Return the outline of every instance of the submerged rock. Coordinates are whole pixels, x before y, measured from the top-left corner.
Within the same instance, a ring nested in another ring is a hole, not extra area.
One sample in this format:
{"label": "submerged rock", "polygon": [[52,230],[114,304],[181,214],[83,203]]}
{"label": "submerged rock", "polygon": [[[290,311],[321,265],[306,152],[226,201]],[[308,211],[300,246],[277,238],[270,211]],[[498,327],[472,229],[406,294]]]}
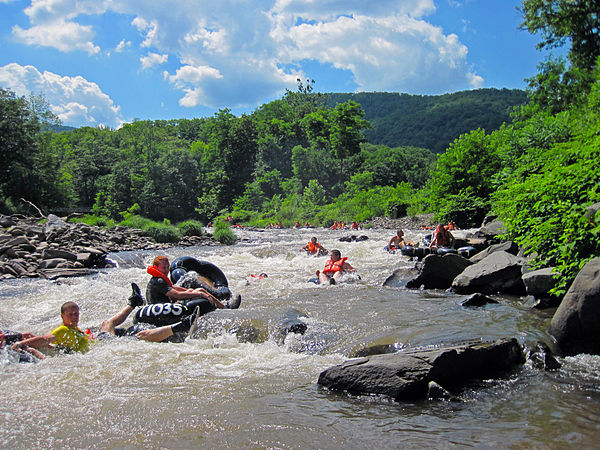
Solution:
{"label": "submerged rock", "polygon": [[497,304],[497,301],[480,293],[475,293],[467,297],[461,304],[461,306],[468,307],[476,307],[483,306],[486,304]]}

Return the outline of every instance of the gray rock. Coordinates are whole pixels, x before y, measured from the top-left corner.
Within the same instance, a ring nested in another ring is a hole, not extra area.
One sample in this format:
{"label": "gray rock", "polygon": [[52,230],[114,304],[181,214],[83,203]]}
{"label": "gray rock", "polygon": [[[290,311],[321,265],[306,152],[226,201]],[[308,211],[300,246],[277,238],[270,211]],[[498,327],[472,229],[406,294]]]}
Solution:
{"label": "gray rock", "polygon": [[470,262],[476,263],[480,261],[488,256],[493,253],[499,251],[504,251],[513,255],[517,255],[519,249],[516,243],[512,241],[506,241],[501,243],[492,245],[481,251],[470,258]]}
{"label": "gray rock", "polygon": [[69,251],[64,250],[60,249],[47,248],[42,251],[42,259],[49,259],[60,258],[72,261],[77,261],[77,255]]}
{"label": "gray rock", "polygon": [[343,391],[359,395],[384,395],[398,401],[403,400],[425,399],[428,395],[430,382],[433,381],[450,392],[466,387],[475,380],[497,378],[524,362],[524,356],[516,339],[508,339],[491,343],[475,345],[453,346],[429,350],[416,350],[350,360],[340,365],[334,366],[321,373],[318,380],[319,384],[330,389]]}
{"label": "gray rock", "polygon": [[0,227],[5,228],[15,225],[16,223],[12,218],[8,216],[0,215]]}
{"label": "gray rock", "polygon": [[53,214],[48,214],[47,221],[44,225],[44,232],[48,237],[48,235],[67,230],[70,228],[69,224],[57,216]]}
{"label": "gray rock", "polygon": [[494,220],[487,223],[482,227],[475,233],[476,237],[483,237],[489,239],[493,239],[502,234],[505,233],[504,224],[501,220]]}
{"label": "gray rock", "polygon": [[429,400],[444,400],[459,401],[459,398],[455,396],[434,381],[430,381],[428,385],[428,389],[427,398]]}
{"label": "gray rock", "polygon": [[521,295],[525,293],[525,289],[521,276],[521,269],[525,261],[524,259],[513,255],[503,251],[499,251],[493,253],[479,262],[468,267],[452,281],[452,288],[456,293],[465,294],[480,292],[486,294],[493,294],[499,292],[517,295]]}
{"label": "gray rock", "polygon": [[3,247],[9,248],[14,247],[18,247],[22,245],[27,245],[31,246],[31,242],[24,236],[20,236],[12,238],[3,244]]}
{"label": "gray rock", "polygon": [[278,343],[283,343],[286,337],[289,333],[304,334],[308,327],[307,323],[301,319],[304,318],[308,318],[308,316],[296,309],[292,308],[287,311],[277,325],[277,334],[276,338]]}
{"label": "gray rock", "polygon": [[67,260],[63,258],[54,258],[52,259],[45,259],[41,261],[40,262],[38,268],[39,270],[56,268],[62,265],[67,262]]}
{"label": "gray rock", "polygon": [[528,353],[528,358],[532,363],[533,366],[539,369],[548,371],[560,369],[563,366],[557,361],[548,345],[543,342],[538,341],[535,348]]}
{"label": "gray rock", "polygon": [[447,254],[443,256],[432,254],[426,256],[418,266],[419,270],[419,274],[406,283],[406,288],[418,288],[423,285],[425,289],[446,289],[451,287],[453,280],[469,266],[473,264],[468,259],[456,254]]}
{"label": "gray rock", "polygon": [[59,278],[68,277],[82,276],[89,275],[95,273],[93,270],[85,268],[57,268],[51,269],[40,270],[39,273],[42,276],[47,279],[54,280]]}
{"label": "gray rock", "polygon": [[581,353],[600,354],[600,257],[587,262],[576,277],[557,310],[552,319],[548,331],[555,339],[561,352],[568,355],[572,355]]}
{"label": "gray rock", "polygon": [[549,297],[549,292],[556,284],[556,280],[554,277],[554,268],[550,267],[527,272],[522,275],[522,279],[526,289],[527,294],[536,297]]}
{"label": "gray rock", "polygon": [[486,296],[480,293],[474,293],[467,297],[461,304],[461,306],[470,307],[474,307],[483,306],[486,304],[497,304],[497,301]]}
{"label": "gray rock", "polygon": [[596,218],[597,215],[600,210],[600,202],[598,202],[593,204],[588,207],[585,214],[585,218],[591,223],[598,223],[597,219]]}
{"label": "gray rock", "polygon": [[411,267],[409,268],[403,268],[397,269],[384,281],[383,286],[394,287],[402,287],[406,286],[407,281],[412,278],[418,275],[419,270],[415,267]]}

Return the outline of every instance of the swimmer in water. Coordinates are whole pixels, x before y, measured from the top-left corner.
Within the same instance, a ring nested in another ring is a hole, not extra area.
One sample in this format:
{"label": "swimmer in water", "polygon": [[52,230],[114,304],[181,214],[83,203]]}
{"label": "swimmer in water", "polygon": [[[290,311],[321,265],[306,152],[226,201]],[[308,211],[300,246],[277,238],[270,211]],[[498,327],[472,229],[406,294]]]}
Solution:
{"label": "swimmer in water", "polygon": [[[23,349],[33,349],[56,348],[64,350],[84,353],[89,350],[89,345],[94,339],[89,332],[82,331],[79,326],[80,309],[76,302],[68,301],[63,304],[60,311],[62,324],[44,336],[32,336],[15,343],[10,347],[16,351]],[[198,313],[198,306],[193,313],[174,324],[135,332],[135,326],[127,330],[115,328],[124,322],[135,308],[143,305],[143,299],[139,292],[139,287],[132,282],[133,295],[129,298],[129,304],[117,314],[102,323],[99,334],[100,339],[104,334],[118,336],[133,335],[140,339],[155,342],[159,342],[169,338],[176,333],[189,331]]]}
{"label": "swimmer in water", "polygon": [[317,271],[317,275],[320,283],[325,283],[336,284],[344,273],[353,272],[357,270],[347,262],[347,257],[342,258],[339,250],[332,250],[330,254],[330,260],[326,261],[325,267],[322,272]]}

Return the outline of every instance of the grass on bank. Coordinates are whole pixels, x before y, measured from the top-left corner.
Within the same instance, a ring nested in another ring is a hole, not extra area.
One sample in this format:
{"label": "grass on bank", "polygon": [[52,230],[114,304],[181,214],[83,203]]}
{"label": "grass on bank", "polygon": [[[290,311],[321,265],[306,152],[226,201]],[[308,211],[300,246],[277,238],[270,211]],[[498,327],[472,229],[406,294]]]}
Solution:
{"label": "grass on bank", "polygon": [[188,220],[173,226],[167,218],[161,222],[157,222],[135,214],[127,214],[123,221],[117,223],[114,219],[98,215],[88,214],[82,217],[73,219],[73,221],[85,223],[91,226],[96,226],[110,228],[121,226],[143,230],[144,234],[151,238],[158,243],[174,243],[178,242],[185,236],[205,236],[204,226],[201,222],[193,220]]}

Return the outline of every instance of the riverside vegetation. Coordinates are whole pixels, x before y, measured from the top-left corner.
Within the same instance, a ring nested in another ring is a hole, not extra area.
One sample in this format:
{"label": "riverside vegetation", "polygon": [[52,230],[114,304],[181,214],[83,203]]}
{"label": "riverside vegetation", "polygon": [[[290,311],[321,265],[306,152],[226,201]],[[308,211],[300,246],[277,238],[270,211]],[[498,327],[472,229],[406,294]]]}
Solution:
{"label": "riverside vegetation", "polygon": [[59,133],[51,131],[57,122],[41,97],[20,98],[8,90],[0,89],[0,213],[22,212],[33,204],[45,211],[78,207],[90,209],[96,220],[142,220],[142,216],[158,222],[153,231],[161,239],[169,239],[169,221],[210,220],[226,215],[241,223],[258,226],[277,221],[289,226],[297,221],[326,226],[335,220],[362,221],[378,216],[395,217],[433,211],[436,221],[454,220],[460,227],[478,226],[487,214],[498,215],[505,224],[506,235],[535,255],[538,266],[554,266],[560,281],[554,292],[563,294],[581,267],[600,253],[598,214],[592,206],[600,201],[598,164],[600,117],[599,20],[595,1],[522,0],[523,29],[542,35],[540,47],[571,45],[567,58],[549,59],[539,66],[539,73],[529,78],[528,103],[515,108],[509,120],[497,129],[476,128],[454,139],[439,157],[432,150],[438,149],[439,142],[426,149],[412,146],[388,147],[370,133],[371,143],[365,137],[370,125],[360,104],[350,99],[342,103],[330,103],[327,95],[313,92],[313,81],[299,82],[298,92],[288,91],[281,99],[263,105],[251,114],[237,117],[225,108],[210,118],[133,122],[115,130],[88,127]]}

